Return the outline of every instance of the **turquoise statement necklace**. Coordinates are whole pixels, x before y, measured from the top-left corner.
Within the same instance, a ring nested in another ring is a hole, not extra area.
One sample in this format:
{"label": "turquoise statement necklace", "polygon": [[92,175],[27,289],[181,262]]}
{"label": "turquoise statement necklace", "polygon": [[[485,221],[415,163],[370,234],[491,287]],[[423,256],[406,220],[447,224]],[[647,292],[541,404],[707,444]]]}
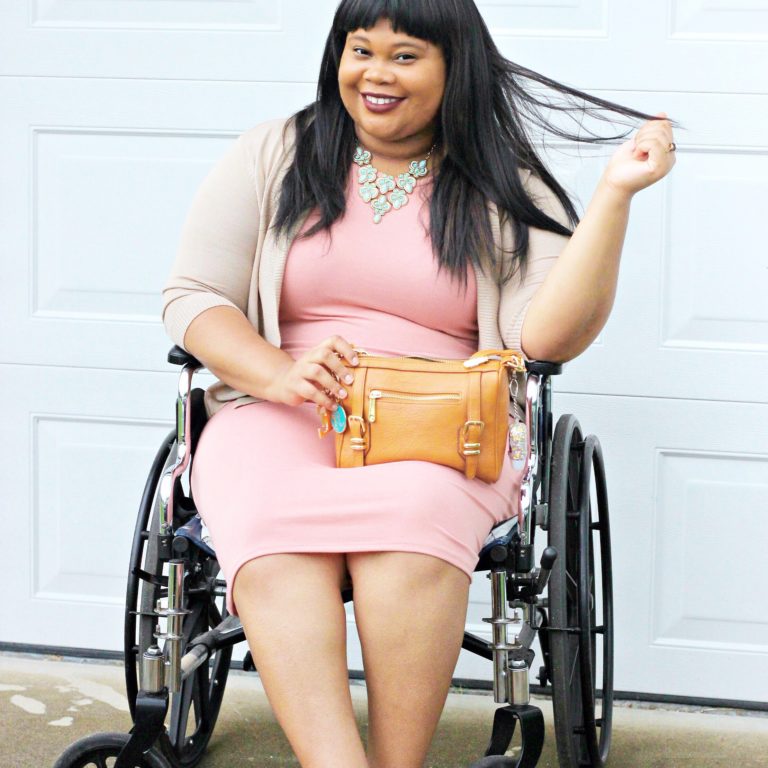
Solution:
{"label": "turquoise statement necklace", "polygon": [[403,207],[408,203],[409,197],[415,188],[418,180],[429,173],[428,162],[434,150],[434,145],[423,160],[410,162],[409,172],[399,174],[396,178],[392,175],[381,173],[371,164],[372,154],[357,145],[354,161],[359,167],[358,175],[359,193],[364,202],[370,205],[374,213],[373,222],[378,224],[387,213],[393,209],[397,210]]}

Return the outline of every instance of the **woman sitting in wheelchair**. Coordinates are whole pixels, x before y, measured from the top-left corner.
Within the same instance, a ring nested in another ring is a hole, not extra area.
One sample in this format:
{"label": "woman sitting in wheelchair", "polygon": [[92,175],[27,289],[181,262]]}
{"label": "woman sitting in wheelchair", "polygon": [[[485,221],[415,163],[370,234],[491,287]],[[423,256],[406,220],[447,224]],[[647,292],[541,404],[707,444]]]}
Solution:
{"label": "woman sitting in wheelchair", "polygon": [[[341,430],[361,354],[466,360],[480,349],[517,349],[529,358],[564,362],[582,353],[604,327],[612,305],[632,195],[665,176],[674,164],[671,126],[663,112],[654,117],[567,88],[502,57],[472,0],[343,0],[336,12],[321,64],[316,101],[290,118],[261,124],[242,134],[201,185],[186,221],[176,262],[164,292],[164,321],[170,337],[202,362],[219,380],[205,395],[210,418],[196,449],[192,477],[193,498],[211,534],[228,587],[227,608],[239,615],[270,704],[304,768],[416,768],[422,765],[443,707],[461,646],[472,574],[489,529],[513,515],[521,476],[508,457],[496,482],[485,482],[438,463],[410,460],[338,469],[333,440],[318,440],[318,425],[323,418]],[[550,175],[528,136],[532,124],[579,141],[542,117],[541,96],[523,85],[546,86],[572,99],[552,104],[566,114],[584,104],[648,121],[612,155],[581,221],[562,186]],[[354,613],[363,651],[369,710],[367,754],[354,719],[346,662],[346,616],[340,589],[353,585]]]}

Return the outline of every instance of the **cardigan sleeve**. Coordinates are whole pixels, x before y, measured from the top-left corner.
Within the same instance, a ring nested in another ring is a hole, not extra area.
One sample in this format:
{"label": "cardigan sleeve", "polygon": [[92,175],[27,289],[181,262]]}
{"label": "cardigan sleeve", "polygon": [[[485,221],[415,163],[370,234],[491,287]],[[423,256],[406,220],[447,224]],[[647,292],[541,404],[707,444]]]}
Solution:
{"label": "cardigan sleeve", "polygon": [[[533,297],[571,237],[532,227],[529,231],[529,247],[527,267],[522,275],[519,271],[502,287],[499,306],[499,326],[502,339],[506,348],[522,351],[521,334],[526,313]],[[523,183],[539,209],[549,216],[570,229],[571,225],[565,209],[549,187],[538,177],[529,174]]]}
{"label": "cardigan sleeve", "polygon": [[182,229],[175,262],[163,291],[163,321],[168,334],[176,344],[183,345],[185,333],[192,321],[207,309],[218,306],[231,306],[246,314],[250,286],[259,233],[260,201],[255,185],[253,160],[248,144],[249,132],[240,136],[207,175],[195,195]]}

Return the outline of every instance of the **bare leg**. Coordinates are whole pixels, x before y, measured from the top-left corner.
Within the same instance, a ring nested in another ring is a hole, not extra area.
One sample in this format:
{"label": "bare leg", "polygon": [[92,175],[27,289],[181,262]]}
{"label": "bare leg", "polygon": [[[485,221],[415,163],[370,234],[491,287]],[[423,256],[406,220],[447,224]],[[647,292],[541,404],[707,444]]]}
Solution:
{"label": "bare leg", "polygon": [[346,619],[340,590],[345,576],[345,560],[342,554],[278,554],[255,558],[240,569],[234,584],[234,597],[254,661],[275,714],[303,768],[367,768],[365,753],[354,716],[349,686],[346,659]]}
{"label": "bare leg", "polygon": [[362,645],[367,684],[369,713],[368,758],[371,768],[421,768],[443,709],[461,646],[466,616],[470,581],[465,573],[447,562],[427,555],[395,552],[347,554],[347,562],[353,583],[355,616]]}

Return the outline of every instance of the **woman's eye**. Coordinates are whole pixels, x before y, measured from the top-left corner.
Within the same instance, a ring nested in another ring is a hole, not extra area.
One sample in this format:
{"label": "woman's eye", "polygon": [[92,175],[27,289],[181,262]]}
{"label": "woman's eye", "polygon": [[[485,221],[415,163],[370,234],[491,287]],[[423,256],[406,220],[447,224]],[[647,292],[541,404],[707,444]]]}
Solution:
{"label": "woman's eye", "polygon": [[353,52],[358,55],[367,55],[368,51],[367,50],[363,48],[358,46],[353,48]]}
{"label": "woman's eye", "polygon": [[403,53],[396,56],[396,60],[401,61],[413,61],[417,58],[412,54],[409,54]]}

